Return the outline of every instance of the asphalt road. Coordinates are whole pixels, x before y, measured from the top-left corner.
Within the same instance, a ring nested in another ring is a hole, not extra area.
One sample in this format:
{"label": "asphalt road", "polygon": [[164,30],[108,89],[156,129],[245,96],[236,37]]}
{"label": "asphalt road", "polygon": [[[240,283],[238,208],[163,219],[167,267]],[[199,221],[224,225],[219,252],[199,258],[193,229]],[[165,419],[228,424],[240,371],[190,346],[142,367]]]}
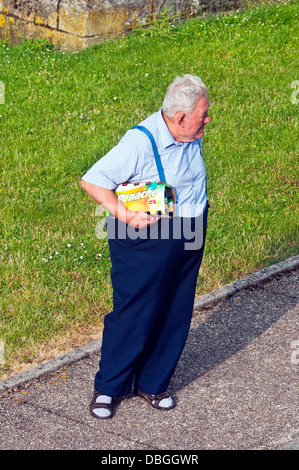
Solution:
{"label": "asphalt road", "polygon": [[119,459],[117,451],[136,459],[117,462],[134,467],[139,463],[154,464],[147,455],[169,452],[190,452],[196,455],[201,450],[299,450],[298,406],[299,328],[298,257],[294,257],[291,271],[286,268],[273,270],[265,276],[255,277],[255,281],[234,285],[229,294],[213,295],[215,306],[196,298],[194,315],[187,343],[169,388],[178,405],[171,411],[154,410],[143,400],[133,394],[118,400],[114,418],[107,420],[97,420],[89,415],[88,406],[92,396],[94,375],[97,369],[100,355],[100,340],[32,370],[0,383],[0,418],[1,426],[0,449],[48,450],[102,450],[101,458]]}

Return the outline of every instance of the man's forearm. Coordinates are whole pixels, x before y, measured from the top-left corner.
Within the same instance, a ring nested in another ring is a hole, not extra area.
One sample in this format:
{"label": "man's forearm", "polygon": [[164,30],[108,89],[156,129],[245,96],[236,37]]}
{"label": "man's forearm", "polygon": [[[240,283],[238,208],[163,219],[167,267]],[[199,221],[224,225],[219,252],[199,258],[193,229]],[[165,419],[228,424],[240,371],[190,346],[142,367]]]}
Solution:
{"label": "man's forearm", "polygon": [[101,205],[106,209],[114,216],[118,218],[123,221],[126,221],[126,214],[127,210],[125,206],[118,200],[113,190],[105,189],[107,188],[102,188],[87,182],[81,179],[81,186],[97,203]]}

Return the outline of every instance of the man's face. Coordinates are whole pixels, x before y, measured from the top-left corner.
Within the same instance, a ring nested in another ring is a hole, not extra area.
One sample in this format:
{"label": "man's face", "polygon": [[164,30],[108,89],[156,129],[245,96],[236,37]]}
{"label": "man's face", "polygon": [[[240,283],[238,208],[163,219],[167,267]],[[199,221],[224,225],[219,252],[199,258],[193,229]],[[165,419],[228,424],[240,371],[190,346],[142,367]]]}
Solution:
{"label": "man's face", "polygon": [[204,126],[210,122],[210,118],[208,112],[210,105],[209,101],[207,97],[201,97],[199,100],[195,109],[192,113],[188,115],[184,115],[180,123],[182,128],[183,134],[183,142],[191,142],[202,137],[204,133]]}

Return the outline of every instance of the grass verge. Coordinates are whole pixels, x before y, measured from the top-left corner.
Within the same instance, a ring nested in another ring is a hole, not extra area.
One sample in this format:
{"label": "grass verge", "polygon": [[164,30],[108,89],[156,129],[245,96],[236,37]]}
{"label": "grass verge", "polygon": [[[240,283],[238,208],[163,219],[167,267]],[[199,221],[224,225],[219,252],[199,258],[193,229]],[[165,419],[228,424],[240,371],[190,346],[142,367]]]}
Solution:
{"label": "grass verge", "polygon": [[5,87],[5,103],[0,105],[1,162],[0,195],[1,226],[0,281],[0,337],[5,347],[5,362],[1,369],[1,379],[44,359],[95,338],[103,317],[111,308],[110,262],[107,241],[95,238],[95,227],[98,221],[95,204],[80,189],[80,178],[94,162],[106,153],[130,127],[161,107],[166,88],[175,76],[190,73],[199,75],[208,86],[211,105],[211,120],[204,138],[204,155],[208,176],[208,190],[211,207],[205,257],[199,276],[197,294],[201,294],[298,253],[298,102],[295,88],[298,78],[298,2],[273,4],[263,4],[241,11],[195,18],[182,22],[162,17],[147,28],[141,28],[124,37],[95,46],[77,53],[62,52],[41,41],[29,41],[11,48],[4,43],[0,45],[0,79]]}

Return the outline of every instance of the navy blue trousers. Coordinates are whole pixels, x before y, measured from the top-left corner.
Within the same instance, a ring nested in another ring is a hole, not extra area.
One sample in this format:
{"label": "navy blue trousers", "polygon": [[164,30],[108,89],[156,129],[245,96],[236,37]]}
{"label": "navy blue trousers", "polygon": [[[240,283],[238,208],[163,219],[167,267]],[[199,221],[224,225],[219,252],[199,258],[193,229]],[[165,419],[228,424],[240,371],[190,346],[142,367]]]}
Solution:
{"label": "navy blue trousers", "polygon": [[[203,255],[206,230],[208,208],[199,219],[185,219],[176,217],[170,220],[161,220],[150,227],[136,231],[138,238],[134,239],[125,232],[128,227],[114,219],[107,219],[107,228],[112,266],[111,277],[113,292],[113,311],[105,315],[100,364],[94,380],[95,389],[103,394],[115,397],[129,394],[133,386],[146,393],[157,394],[166,391],[186,342],[191,322],[197,278]],[[199,238],[199,230],[202,238],[200,245],[195,239]],[[193,233],[195,242],[191,242]]]}

